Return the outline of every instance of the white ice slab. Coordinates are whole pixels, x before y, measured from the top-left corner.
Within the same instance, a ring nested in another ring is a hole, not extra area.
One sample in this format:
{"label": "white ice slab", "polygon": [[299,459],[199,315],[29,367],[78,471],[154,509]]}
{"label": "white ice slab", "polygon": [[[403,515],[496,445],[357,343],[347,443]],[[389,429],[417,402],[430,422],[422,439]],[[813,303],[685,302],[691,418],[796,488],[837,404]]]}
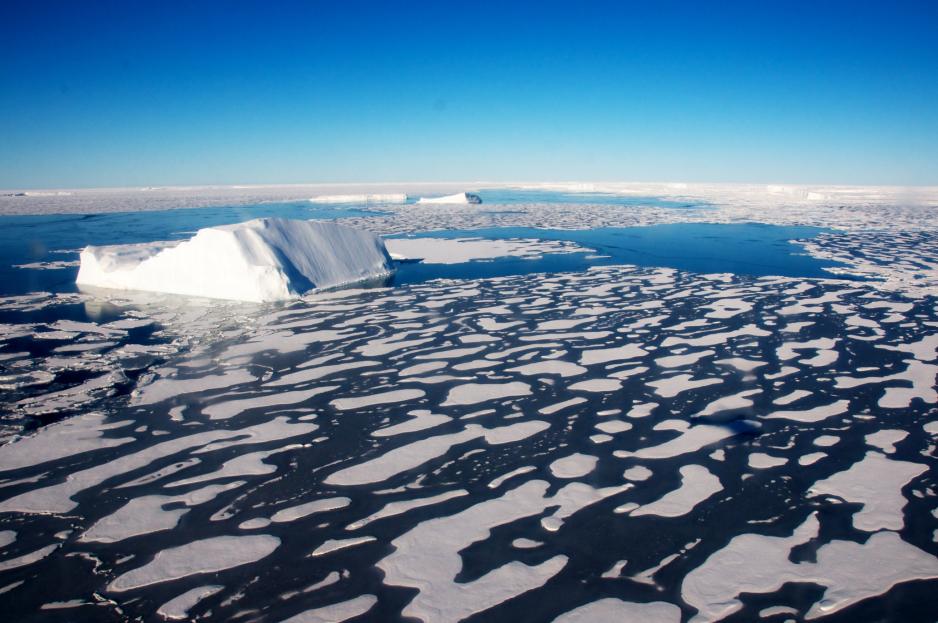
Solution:
{"label": "white ice slab", "polygon": [[418,200],[417,204],[481,204],[481,198],[477,195],[464,192],[451,195],[436,197],[422,197]]}
{"label": "white ice slab", "polygon": [[381,277],[391,272],[390,258],[379,236],[330,222],[263,218],[237,224],[200,229],[191,239],[179,243],[163,242],[85,248],[81,254],[81,265],[76,282],[80,285],[125,290],[142,290],[203,297],[258,302],[287,300],[309,291],[332,288]]}

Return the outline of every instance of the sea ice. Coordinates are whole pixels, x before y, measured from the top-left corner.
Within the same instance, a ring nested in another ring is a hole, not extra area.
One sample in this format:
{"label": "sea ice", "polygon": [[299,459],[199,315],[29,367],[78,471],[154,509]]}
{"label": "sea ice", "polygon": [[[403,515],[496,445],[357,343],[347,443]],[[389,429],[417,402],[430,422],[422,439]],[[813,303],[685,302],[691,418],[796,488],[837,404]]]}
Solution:
{"label": "sea ice", "polygon": [[672,491],[655,501],[641,507],[631,513],[633,517],[645,515],[652,515],[666,517],[676,517],[684,515],[692,511],[696,506],[723,489],[718,477],[702,466],[696,465],[687,465],[680,468],[682,479],[680,487]]}
{"label": "sea ice", "polygon": [[528,239],[519,239],[499,240],[476,238],[462,238],[452,239],[422,237],[418,238],[388,238],[384,241],[387,249],[394,259],[420,260],[425,264],[454,264],[507,257],[521,257],[527,259],[537,259],[546,254],[584,252],[592,250],[569,242]]}
{"label": "sea ice", "polygon": [[804,410],[777,411],[764,416],[764,419],[782,419],[806,423],[814,423],[819,422],[825,419],[846,413],[849,408],[849,400],[840,400],[833,403],[819,406]]}
{"label": "sea ice", "polygon": [[864,459],[854,464],[848,469],[834,474],[828,478],[817,482],[811,488],[811,493],[818,495],[831,495],[839,497],[849,502],[857,502],[863,505],[862,509],[854,514],[853,522],[855,529],[873,532],[880,529],[901,530],[904,525],[903,510],[908,502],[902,494],[903,487],[911,481],[929,470],[924,464],[889,459],[876,452],[868,452]]}
{"label": "sea ice", "polygon": [[576,453],[554,460],[549,466],[550,471],[555,477],[563,479],[579,478],[588,474],[594,470],[598,461],[598,457],[586,455],[579,453]]}
{"label": "sea ice", "polygon": [[360,409],[372,406],[410,401],[418,399],[425,395],[424,390],[414,389],[400,389],[360,396],[335,399],[330,402],[333,407],[339,410],[347,410]]}
{"label": "sea ice", "polygon": [[189,610],[195,606],[201,601],[209,597],[222,590],[224,587],[220,585],[207,585],[194,588],[179,595],[158,608],[157,613],[166,619],[173,620],[184,620],[189,618],[188,614]]}
{"label": "sea ice", "polygon": [[459,552],[475,542],[488,539],[492,528],[539,513],[557,499],[545,497],[549,484],[542,481],[530,481],[498,498],[481,502],[453,515],[426,520],[392,541],[394,551],[376,565],[384,572],[386,585],[414,588],[418,591],[402,611],[404,616],[442,623],[455,622],[485,610],[544,584],[563,569],[568,559],[563,555],[558,555],[532,566],[519,561],[507,563],[470,582],[455,582],[462,567],[462,559]]}
{"label": "sea ice", "polygon": [[526,383],[516,381],[501,384],[495,383],[469,383],[453,387],[442,404],[443,406],[456,405],[471,405],[492,400],[521,396],[526,396],[531,393],[530,386]]}
{"label": "sea ice", "polygon": [[251,535],[249,536],[221,536],[208,538],[158,552],[153,560],[142,566],[129,571],[115,578],[108,586],[108,590],[117,592],[130,590],[157,583],[169,581],[197,574],[217,572],[257,561],[271,554],[280,545],[280,538],[268,535]]}
{"label": "sea ice", "polygon": [[346,530],[356,530],[374,521],[403,514],[415,508],[419,508],[444,502],[454,498],[461,497],[469,494],[467,490],[460,489],[449,491],[433,496],[409,500],[391,502],[372,514],[347,526]]}
{"label": "sea ice", "polygon": [[319,499],[296,506],[289,507],[278,511],[271,516],[270,521],[278,523],[289,522],[295,521],[313,514],[344,508],[350,504],[351,500],[346,497],[336,497]]}
{"label": "sea ice", "polygon": [[772,593],[788,582],[810,582],[824,587],[824,594],[807,613],[806,620],[812,620],[838,611],[864,599],[884,593],[897,584],[918,579],[938,578],[938,563],[933,556],[904,541],[895,532],[880,532],[873,535],[863,544],[847,541],[835,540],[817,549],[816,561],[791,562],[790,550],[818,535],[819,525],[816,517],[812,515],[789,537],[766,536],[757,534],[744,534],[734,537],[727,546],[711,555],[703,564],[685,576],[681,590],[683,600],[699,612],[690,623],[721,620],[742,608],[741,594]]}
{"label": "sea ice", "polygon": [[31,466],[99,449],[110,448],[132,442],[135,438],[126,436],[118,438],[103,436],[106,430],[123,427],[130,421],[114,422],[107,422],[107,418],[101,413],[89,413],[47,426],[39,434],[20,439],[16,442],[0,446],[0,472]]}
{"label": "sea ice", "polygon": [[702,424],[691,426],[687,422],[679,420],[667,420],[655,425],[654,430],[673,430],[680,431],[680,435],[658,445],[644,446],[634,451],[616,450],[613,455],[620,458],[634,457],[641,459],[666,459],[697,451],[705,447],[735,435],[733,431],[725,427]]}
{"label": "sea ice", "polygon": [[681,610],[675,605],[664,602],[639,603],[631,602],[626,602],[616,598],[605,598],[576,608],[554,619],[553,623],[678,623],[681,619]]}
{"label": "sea ice", "polygon": [[362,595],[356,598],[322,607],[308,610],[289,618],[281,623],[339,623],[359,616],[369,611],[377,602],[377,598],[373,595]]}
{"label": "sea ice", "polygon": [[391,450],[365,462],[356,464],[333,473],[324,480],[325,484],[344,486],[359,486],[383,481],[446,454],[453,446],[482,437],[492,446],[520,440],[549,428],[549,424],[542,421],[534,420],[501,427],[486,429],[477,425],[470,426],[459,432],[425,438]]}

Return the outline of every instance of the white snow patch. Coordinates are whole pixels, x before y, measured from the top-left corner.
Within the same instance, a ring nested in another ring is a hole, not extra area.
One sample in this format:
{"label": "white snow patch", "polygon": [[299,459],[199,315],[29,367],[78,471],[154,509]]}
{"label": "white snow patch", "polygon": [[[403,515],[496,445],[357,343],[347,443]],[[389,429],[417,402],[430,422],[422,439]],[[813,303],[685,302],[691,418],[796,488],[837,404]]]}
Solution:
{"label": "white snow patch", "polygon": [[573,363],[559,360],[549,360],[519,366],[507,369],[508,372],[517,372],[526,376],[554,374],[564,377],[576,376],[586,372],[587,368]]}
{"label": "white snow patch", "polygon": [[43,427],[35,434],[0,447],[0,472],[32,466],[99,449],[116,447],[134,441],[134,437],[104,437],[105,431],[126,425],[130,421],[108,422],[106,416],[100,413],[88,413]]}
{"label": "white snow patch", "polygon": [[364,536],[345,539],[330,539],[326,541],[312,552],[309,556],[317,557],[329,554],[333,552],[371,542],[376,541],[376,538],[372,536]]}
{"label": "white snow patch", "polygon": [[622,384],[620,380],[605,378],[600,379],[591,379],[578,382],[569,386],[568,389],[572,391],[583,391],[597,393],[613,392],[622,388]]}
{"label": "white snow patch", "polygon": [[271,554],[280,545],[280,538],[268,535],[248,535],[246,536],[218,536],[192,542],[184,545],[163,550],[156,554],[153,560],[142,566],[124,573],[113,580],[108,586],[109,591],[120,592],[203,573],[215,573],[231,568],[255,562]]}
{"label": "white snow patch", "polygon": [[631,423],[620,420],[608,420],[596,424],[594,427],[604,433],[612,435],[630,430],[634,427]]}
{"label": "white snow patch", "polygon": [[468,495],[468,491],[461,489],[446,492],[433,496],[415,499],[391,502],[372,514],[347,526],[346,530],[355,530],[375,521],[390,517],[397,516],[413,509],[441,503],[456,498]]}
{"label": "white snow patch", "polygon": [[376,596],[368,594],[360,596],[349,600],[305,611],[281,622],[283,623],[339,623],[362,615],[370,611],[377,601]]}
{"label": "white snow patch", "polygon": [[394,259],[403,259],[420,260],[425,264],[454,264],[508,257],[518,257],[526,259],[537,259],[546,254],[585,252],[591,250],[569,242],[540,240],[532,239],[510,239],[500,240],[476,238],[462,238],[450,239],[426,237],[417,238],[387,238],[383,241],[388,251]]}
{"label": "white snow patch", "polygon": [[652,602],[646,603],[626,602],[616,598],[604,598],[576,608],[554,619],[553,623],[679,623],[681,619],[681,611],[678,606],[664,602]]}
{"label": "white snow patch", "polygon": [[666,420],[656,425],[654,430],[675,430],[681,433],[678,437],[657,445],[643,447],[635,451],[616,450],[614,456],[621,458],[635,457],[641,459],[666,459],[697,451],[704,447],[732,436],[736,434],[726,427],[703,424],[699,424],[693,427],[683,420]]}
{"label": "white snow patch", "polygon": [[776,411],[764,416],[764,419],[782,419],[807,423],[813,423],[821,421],[825,419],[846,413],[850,404],[849,400],[840,400],[833,403],[825,405],[821,405],[813,408],[800,411],[793,410],[783,411]]}
{"label": "white snow patch", "polygon": [[567,556],[557,555],[534,566],[513,560],[470,582],[455,582],[463,564],[460,552],[471,544],[489,539],[492,528],[541,513],[545,508],[559,505],[559,509],[549,519],[552,527],[582,508],[623,491],[623,486],[596,490],[582,483],[569,483],[551,497],[545,496],[550,486],[546,481],[533,480],[505,493],[502,497],[481,502],[456,514],[424,521],[392,542],[393,552],[376,565],[384,572],[386,585],[416,588],[419,592],[402,611],[403,616],[439,623],[453,623],[479,613],[524,593],[542,586],[564,568],[567,562]]}
{"label": "white snow patch", "polygon": [[593,471],[598,461],[598,457],[586,455],[580,453],[577,453],[555,460],[549,465],[550,472],[557,478],[568,479],[583,477]]}
{"label": "white snow patch", "polygon": [[401,423],[385,427],[372,432],[370,436],[377,437],[387,437],[424,430],[430,428],[443,424],[452,420],[449,416],[433,413],[428,410],[411,410],[407,413],[411,418]]}
{"label": "white snow patch", "polygon": [[325,479],[326,484],[346,486],[355,486],[380,482],[442,456],[452,447],[482,437],[488,443],[494,445],[513,442],[530,436],[549,428],[549,423],[537,420],[489,429],[477,425],[469,426],[459,432],[422,439],[391,450],[370,460],[339,470]]}
{"label": "white snow patch", "polygon": [[642,466],[635,466],[625,470],[623,473],[623,477],[632,481],[645,481],[653,475],[652,471],[646,467]]}
{"label": "white snow patch", "polygon": [[904,527],[903,510],[907,502],[901,491],[904,486],[917,477],[928,471],[928,467],[923,464],[892,460],[876,452],[868,452],[863,460],[856,463],[846,470],[834,474],[829,478],[816,482],[809,491],[815,495],[832,495],[849,502],[863,503],[863,508],[854,515],[853,522],[855,529],[871,532],[882,529],[891,530],[900,530]]}
{"label": "white snow patch", "polygon": [[681,590],[682,600],[699,611],[690,623],[701,623],[720,620],[741,609],[743,605],[739,598],[744,593],[773,593],[789,582],[810,582],[826,587],[823,596],[808,612],[805,618],[811,620],[832,614],[867,598],[882,594],[897,584],[913,580],[938,578],[938,559],[904,541],[895,532],[880,532],[871,536],[864,544],[847,541],[834,541],[817,549],[816,562],[792,562],[789,558],[792,549],[816,536],[819,528],[817,519],[812,515],[789,537],[773,537],[755,534],[744,534],[733,538],[727,546],[713,554],[700,566],[685,576]]}
{"label": "white snow patch", "polygon": [[530,385],[526,383],[517,381],[505,383],[468,383],[451,388],[442,406],[457,405],[470,405],[497,399],[531,395]]}
{"label": "white snow patch", "polygon": [[166,619],[173,620],[185,620],[189,618],[188,615],[189,610],[203,600],[213,595],[225,588],[221,585],[207,585],[194,588],[179,595],[158,608],[157,614]]}
{"label": "white snow patch", "polygon": [[376,393],[358,397],[353,397],[336,399],[331,401],[330,405],[339,410],[349,410],[358,409],[385,404],[391,404],[419,399],[425,395],[425,391],[418,389],[403,389]]}
{"label": "white snow patch", "polygon": [[827,456],[826,453],[820,452],[815,452],[800,456],[797,463],[801,466],[808,466],[813,464],[819,460]]}
{"label": "white snow patch", "polygon": [[628,344],[623,346],[610,348],[585,350],[581,352],[580,365],[591,365],[640,357],[648,353],[636,344]]}
{"label": "white snow patch", "polygon": [[868,435],[865,438],[866,443],[879,448],[889,455],[895,452],[895,444],[905,439],[908,435],[906,431],[895,429],[884,429]]}
{"label": "white snow patch", "polygon": [[778,457],[763,453],[751,453],[748,457],[748,464],[751,468],[758,469],[767,469],[783,465],[787,463],[789,459],[782,457]]}
{"label": "white snow patch", "polygon": [[482,204],[481,198],[476,194],[465,192],[450,195],[437,197],[422,197],[416,202],[419,204]]}
{"label": "white snow patch", "polygon": [[278,523],[282,523],[291,522],[308,516],[314,514],[335,510],[347,507],[351,502],[350,498],[344,497],[334,497],[315,500],[307,503],[283,509],[278,511],[271,516],[270,521]]}
{"label": "white snow patch", "polygon": [[711,385],[723,383],[722,379],[718,378],[712,378],[692,379],[692,374],[681,374],[660,379],[656,381],[651,381],[646,384],[649,386],[655,388],[655,394],[665,398],[671,398],[683,392]]}
{"label": "white snow patch", "polygon": [[668,493],[656,501],[642,506],[629,514],[634,517],[645,515],[652,515],[666,517],[679,517],[691,512],[696,506],[723,489],[718,477],[702,466],[696,465],[687,465],[680,468],[682,479],[680,487]]}
{"label": "white snow patch", "polygon": [[280,392],[268,395],[225,401],[211,405],[203,409],[203,414],[213,420],[230,418],[250,409],[265,407],[283,406],[300,404],[317,395],[336,389],[339,386],[325,386],[311,389],[288,392]]}

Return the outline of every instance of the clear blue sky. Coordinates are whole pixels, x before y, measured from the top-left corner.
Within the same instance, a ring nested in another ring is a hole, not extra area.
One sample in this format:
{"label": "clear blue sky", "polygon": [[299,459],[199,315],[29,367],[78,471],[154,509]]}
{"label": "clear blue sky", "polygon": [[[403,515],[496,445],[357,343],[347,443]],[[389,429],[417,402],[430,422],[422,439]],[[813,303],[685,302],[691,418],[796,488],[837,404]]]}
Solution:
{"label": "clear blue sky", "polygon": [[0,5],[0,188],[179,184],[471,180],[606,180],[938,184],[938,1],[767,1],[524,2],[448,1],[221,2],[1,0]]}

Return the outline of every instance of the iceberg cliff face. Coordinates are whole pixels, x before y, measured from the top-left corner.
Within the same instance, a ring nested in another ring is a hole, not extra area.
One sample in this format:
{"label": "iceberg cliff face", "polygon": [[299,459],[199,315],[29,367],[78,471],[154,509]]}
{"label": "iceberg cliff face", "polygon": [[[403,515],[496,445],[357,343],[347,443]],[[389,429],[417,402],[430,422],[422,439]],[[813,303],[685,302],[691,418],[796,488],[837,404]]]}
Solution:
{"label": "iceberg cliff face", "polygon": [[255,302],[287,300],[314,289],[326,289],[380,277],[391,272],[390,258],[381,239],[376,235],[326,221],[306,221],[265,218],[232,225],[201,229],[191,239],[178,243],[166,242],[96,247],[88,246],[82,252],[77,284],[126,290],[139,290]]}

